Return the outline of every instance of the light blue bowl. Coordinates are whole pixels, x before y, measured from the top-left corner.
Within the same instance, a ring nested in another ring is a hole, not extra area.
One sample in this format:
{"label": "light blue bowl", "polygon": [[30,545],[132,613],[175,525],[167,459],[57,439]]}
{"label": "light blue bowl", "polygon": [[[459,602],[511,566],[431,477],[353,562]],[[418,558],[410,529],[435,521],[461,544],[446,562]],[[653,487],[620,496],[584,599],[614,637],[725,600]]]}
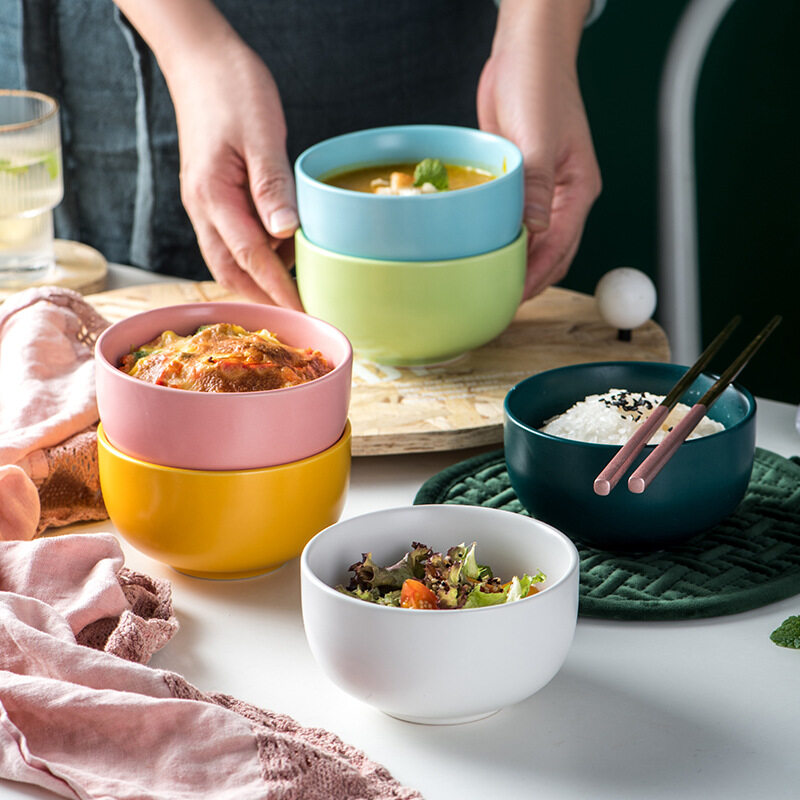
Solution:
{"label": "light blue bowl", "polygon": [[[513,143],[496,135],[469,128],[432,125],[410,125],[369,129],[325,140],[302,153],[295,164],[299,216],[304,234],[310,242],[330,251],[356,257],[402,261],[431,261],[469,257],[502,248],[517,239],[522,221],[523,199],[523,165],[521,152]],[[494,180],[466,189],[419,196],[385,196],[347,190],[325,184],[320,180],[342,171],[381,164],[418,162],[427,157],[438,158],[445,163],[483,168],[499,176]]]}

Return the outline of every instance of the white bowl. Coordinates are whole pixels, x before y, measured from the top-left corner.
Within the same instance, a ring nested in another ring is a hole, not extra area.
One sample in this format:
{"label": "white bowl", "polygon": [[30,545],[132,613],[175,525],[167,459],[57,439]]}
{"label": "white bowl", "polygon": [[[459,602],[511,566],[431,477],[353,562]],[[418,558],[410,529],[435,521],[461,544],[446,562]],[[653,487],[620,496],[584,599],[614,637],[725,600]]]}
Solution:
{"label": "white bowl", "polygon": [[[301,557],[302,610],[306,634],[311,651],[324,673],[345,692],[395,717],[416,723],[449,724],[476,720],[530,696],[547,684],[562,666],[573,638],[578,610],[579,558],[575,547],[569,539],[551,526],[515,513],[482,507],[454,505],[420,505],[384,510],[352,518],[326,528],[307,543]],[[379,564],[392,564],[409,550],[413,539],[442,552],[459,543],[476,541],[478,562],[491,566],[495,574],[508,581],[514,574],[542,572],[548,577],[540,592],[523,600],[492,607],[450,610],[414,610],[382,606],[362,601],[337,591],[334,586],[350,582],[348,568],[368,551]]]}

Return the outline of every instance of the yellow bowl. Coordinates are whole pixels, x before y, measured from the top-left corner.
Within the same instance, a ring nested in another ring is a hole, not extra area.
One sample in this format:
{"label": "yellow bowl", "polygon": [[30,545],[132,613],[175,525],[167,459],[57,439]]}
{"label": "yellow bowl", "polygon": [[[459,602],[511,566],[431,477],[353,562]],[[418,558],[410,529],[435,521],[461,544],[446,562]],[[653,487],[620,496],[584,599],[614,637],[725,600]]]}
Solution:
{"label": "yellow bowl", "polygon": [[333,446],[309,458],[276,466],[242,471],[203,471],[166,467],[135,459],[114,448],[98,426],[98,450],[101,491],[110,517],[120,534],[140,551],[188,575],[220,579],[249,577],[269,571],[300,554],[305,544],[317,533],[338,520],[344,505],[350,473],[351,429],[349,420],[342,436]]}

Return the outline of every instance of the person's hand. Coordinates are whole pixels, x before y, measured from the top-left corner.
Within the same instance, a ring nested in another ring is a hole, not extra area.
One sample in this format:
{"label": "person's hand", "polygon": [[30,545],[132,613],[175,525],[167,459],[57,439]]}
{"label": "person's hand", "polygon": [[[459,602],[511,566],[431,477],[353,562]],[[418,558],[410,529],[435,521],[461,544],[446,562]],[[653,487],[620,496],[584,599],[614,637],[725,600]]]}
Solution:
{"label": "person's hand", "polygon": [[524,221],[529,233],[528,264],[523,300],[529,298],[564,277],[577,251],[587,215],[601,188],[600,174],[579,89],[575,63],[578,42],[588,4],[581,0],[503,0],[491,55],[482,73],[478,87],[477,104],[479,123],[482,129],[502,135],[517,144],[523,154],[525,182]]}
{"label": "person's hand", "polygon": [[294,183],[285,148],[286,127],[278,90],[272,77],[262,60],[237,37],[230,40],[224,53],[218,51],[212,59],[192,59],[170,74],[170,88],[176,111],[181,159],[181,197],[194,227],[203,256],[217,282],[253,300],[303,309],[289,271],[294,261],[293,235],[298,226]]}
{"label": "person's hand", "polygon": [[164,74],[176,111],[181,163],[181,196],[194,227],[204,258],[216,280],[228,288],[255,301],[303,309],[289,270],[294,262],[293,235],[298,226],[294,183],[285,148],[286,126],[277,86],[265,64],[241,39],[210,0],[114,0],[152,49]]}

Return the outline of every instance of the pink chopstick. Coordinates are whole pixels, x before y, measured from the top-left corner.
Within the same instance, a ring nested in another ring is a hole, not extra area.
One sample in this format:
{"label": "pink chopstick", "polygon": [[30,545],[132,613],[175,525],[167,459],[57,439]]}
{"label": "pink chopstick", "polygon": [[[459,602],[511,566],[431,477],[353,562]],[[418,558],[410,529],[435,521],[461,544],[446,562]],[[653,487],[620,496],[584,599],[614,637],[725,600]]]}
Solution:
{"label": "pink chopstick", "polygon": [[652,412],[636,429],[632,435],[595,479],[593,484],[594,492],[598,495],[605,496],[609,494],[649,440],[652,434],[669,414],[671,409],[667,405],[659,404]]}
{"label": "pink chopstick", "polygon": [[782,317],[776,314],[770,321],[740,354],[729,367],[685,416],[642,463],[628,479],[628,487],[631,492],[640,494],[646,489],[674,453],[690,434],[725,389],[733,382],[755,353],[781,321]]}
{"label": "pink chopstick", "polygon": [[593,484],[594,492],[602,497],[608,495],[631,465],[651,437],[652,433],[657,429],[679,401],[681,397],[702,371],[741,321],[741,317],[737,315],[722,330],[681,377],[667,394],[664,399],[636,429],[630,438],[620,449],[595,479]]}
{"label": "pink chopstick", "polygon": [[708,409],[703,403],[696,403],[686,415],[671,431],[628,479],[628,487],[631,492],[639,494],[643,492],[674,453],[691,433],[706,413]]}

